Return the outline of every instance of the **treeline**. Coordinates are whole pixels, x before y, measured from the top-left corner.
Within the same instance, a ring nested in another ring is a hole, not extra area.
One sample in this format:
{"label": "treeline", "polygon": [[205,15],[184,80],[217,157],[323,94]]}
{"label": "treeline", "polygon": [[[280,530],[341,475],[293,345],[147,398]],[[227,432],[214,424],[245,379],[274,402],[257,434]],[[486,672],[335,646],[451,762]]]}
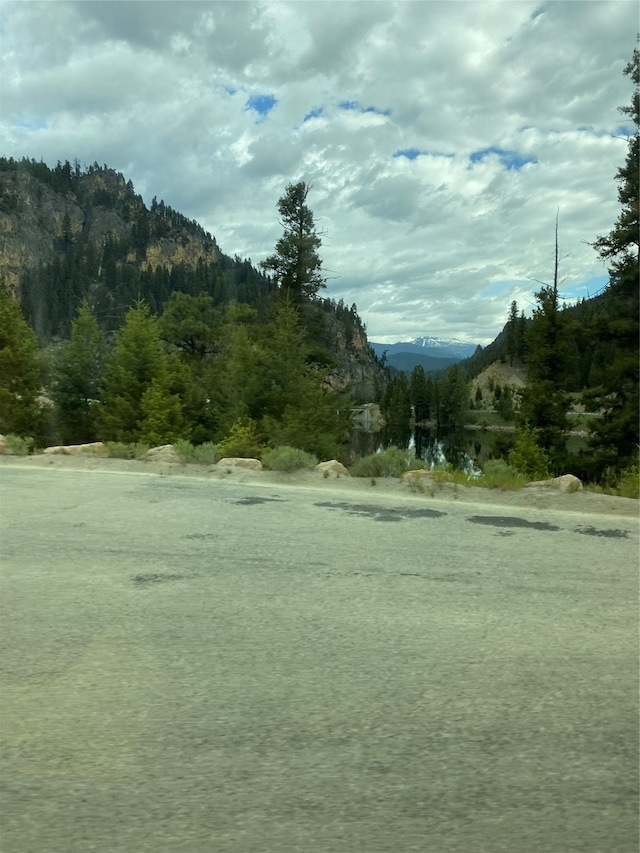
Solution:
{"label": "treeline", "polygon": [[[273,301],[266,322],[260,322],[255,307],[233,303],[217,308],[209,295],[174,292],[159,316],[141,301],[126,312],[125,321],[109,342],[89,307],[82,307],[72,322],[69,342],[45,353],[38,350],[35,335],[22,316],[17,301],[4,288],[0,296],[0,370],[4,378],[0,390],[0,432],[32,436],[40,446],[52,443],[82,443],[98,440],[160,444],[186,439],[195,444],[234,438],[256,453],[261,447],[291,445],[323,458],[338,457],[349,426],[350,394],[333,390],[325,381],[332,357],[310,343],[298,309],[287,297]],[[50,405],[40,397],[44,385]]]}
{"label": "treeline", "polygon": [[173,292],[181,292],[190,295],[208,294],[218,306],[234,301],[255,305],[263,317],[274,292],[273,284],[247,260],[220,255],[214,260],[199,259],[194,267],[183,263],[142,267],[136,259],[135,231],[131,238],[118,238],[112,234],[107,236],[101,249],[92,242],[63,238],[62,250],[55,253],[52,259],[35,270],[24,270],[20,280],[21,303],[25,315],[36,331],[39,340],[44,344],[54,338],[63,339],[69,336],[71,322],[80,304],[90,305],[101,328],[107,332],[116,330],[122,323],[129,307],[136,301],[145,301],[153,312],[161,312]]}
{"label": "treeline", "polygon": [[466,374],[455,364],[443,372],[427,373],[421,365],[416,365],[409,376],[404,372],[397,373],[389,382],[381,395],[380,406],[387,421],[392,424],[408,423],[411,418],[417,423],[426,423],[434,425],[438,430],[454,430],[464,427],[468,422],[470,406],[468,380]]}

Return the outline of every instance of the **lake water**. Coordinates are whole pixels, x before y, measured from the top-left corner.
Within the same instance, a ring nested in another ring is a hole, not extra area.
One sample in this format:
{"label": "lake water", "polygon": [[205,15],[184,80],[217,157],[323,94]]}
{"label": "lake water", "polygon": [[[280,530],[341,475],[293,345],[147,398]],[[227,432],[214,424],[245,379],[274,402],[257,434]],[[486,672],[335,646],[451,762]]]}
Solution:
{"label": "lake water", "polygon": [[407,424],[388,424],[379,432],[370,432],[356,429],[351,432],[350,451],[354,456],[361,457],[377,452],[393,445],[402,448],[410,448],[414,450],[416,458],[422,460],[426,466],[450,464],[457,468],[469,470],[473,464],[480,465],[487,459],[501,455],[501,451],[513,443],[515,436],[515,432],[465,429],[448,432],[422,426],[411,427]]}

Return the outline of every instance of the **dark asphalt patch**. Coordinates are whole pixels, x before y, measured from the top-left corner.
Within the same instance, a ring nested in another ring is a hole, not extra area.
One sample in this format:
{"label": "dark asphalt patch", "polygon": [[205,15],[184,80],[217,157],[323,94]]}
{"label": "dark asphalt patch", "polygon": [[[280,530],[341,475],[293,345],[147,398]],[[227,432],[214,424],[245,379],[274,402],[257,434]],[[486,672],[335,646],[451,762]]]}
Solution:
{"label": "dark asphalt patch", "polygon": [[472,516],[467,520],[473,523],[505,528],[526,528],[547,531],[556,531],[560,529],[558,526],[550,524],[546,522],[531,522],[525,519],[514,517],[490,516]]}
{"label": "dark asphalt patch", "polygon": [[385,508],[370,504],[354,504],[346,502],[317,502],[315,506],[336,510],[341,510],[350,515],[371,518],[376,521],[387,522],[397,522],[413,518],[435,518],[443,516],[447,513],[431,509]]}
{"label": "dark asphalt patch", "polygon": [[261,496],[249,496],[233,501],[234,504],[239,505],[257,505],[272,502],[287,502],[283,499],[278,497],[270,497],[266,498]]}
{"label": "dark asphalt patch", "polygon": [[185,534],[183,538],[190,540],[213,540],[217,538],[217,534],[209,533],[194,533],[190,534]]}
{"label": "dark asphalt patch", "polygon": [[628,538],[628,532],[620,529],[598,529],[590,526],[581,527],[575,528],[575,532],[586,535],[588,535],[609,538]]}
{"label": "dark asphalt patch", "polygon": [[150,574],[141,574],[137,575],[132,578],[133,583],[140,586],[150,585],[187,579],[191,576],[180,574],[168,574],[152,573]]}
{"label": "dark asphalt patch", "polygon": [[420,578],[429,581],[468,583],[477,580],[478,576],[481,576],[481,572],[466,573],[462,572],[439,574],[411,573],[400,572],[398,576],[405,577],[411,577]]}

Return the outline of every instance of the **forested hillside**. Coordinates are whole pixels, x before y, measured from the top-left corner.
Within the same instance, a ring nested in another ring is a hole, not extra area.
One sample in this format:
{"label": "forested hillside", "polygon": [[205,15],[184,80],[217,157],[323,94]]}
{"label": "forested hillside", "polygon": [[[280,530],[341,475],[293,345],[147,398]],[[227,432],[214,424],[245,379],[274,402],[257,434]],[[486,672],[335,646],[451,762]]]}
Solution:
{"label": "forested hillside", "polygon": [[[0,358],[7,360],[6,405],[0,417],[0,432],[33,434],[38,442],[108,440],[161,442],[181,437],[196,442],[224,439],[235,429],[252,436],[258,444],[289,443],[323,455],[334,453],[347,431],[350,405],[372,399],[384,377],[356,308],[322,297],[320,242],[306,198],[308,189],[305,184],[289,185],[279,205],[289,205],[290,225],[261,271],[248,260],[224,256],[211,235],[160,200],[147,207],[122,174],[96,164],[86,169],[66,162],[52,168],[31,160],[1,159],[0,164],[0,274],[4,280],[2,299],[7,322],[0,341]],[[31,334],[35,337],[23,368],[39,380],[21,389],[15,350]],[[55,405],[54,411],[42,407],[35,418],[37,392],[44,390]]]}

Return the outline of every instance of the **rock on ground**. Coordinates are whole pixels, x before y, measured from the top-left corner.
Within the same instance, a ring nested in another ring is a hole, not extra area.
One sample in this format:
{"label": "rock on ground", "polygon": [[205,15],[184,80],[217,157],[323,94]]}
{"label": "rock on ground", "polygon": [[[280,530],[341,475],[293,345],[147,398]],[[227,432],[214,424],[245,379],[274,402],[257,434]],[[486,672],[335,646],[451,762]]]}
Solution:
{"label": "rock on ground", "polygon": [[558,477],[546,480],[532,482],[527,484],[527,487],[540,486],[546,486],[558,489],[564,492],[573,492],[582,490],[583,486],[581,480],[577,477],[571,474],[565,474]]}
{"label": "rock on ground", "polygon": [[232,457],[227,457],[218,461],[217,466],[220,467],[224,466],[244,468],[254,470],[262,470],[262,464],[260,460],[254,458]]}
{"label": "rock on ground", "polygon": [[341,476],[349,477],[350,475],[346,467],[338,461],[334,459],[320,463],[316,466],[316,470],[323,472],[328,472],[329,476],[334,473],[336,477]]}
{"label": "rock on ground", "polygon": [[54,454],[70,456],[89,454],[104,457],[108,456],[108,450],[102,442],[93,442],[90,443],[74,445],[52,446],[48,447],[43,450],[43,454]]}
{"label": "rock on ground", "polygon": [[158,447],[150,448],[144,455],[144,459],[148,461],[161,462],[180,462],[180,457],[171,444],[167,444]]}

